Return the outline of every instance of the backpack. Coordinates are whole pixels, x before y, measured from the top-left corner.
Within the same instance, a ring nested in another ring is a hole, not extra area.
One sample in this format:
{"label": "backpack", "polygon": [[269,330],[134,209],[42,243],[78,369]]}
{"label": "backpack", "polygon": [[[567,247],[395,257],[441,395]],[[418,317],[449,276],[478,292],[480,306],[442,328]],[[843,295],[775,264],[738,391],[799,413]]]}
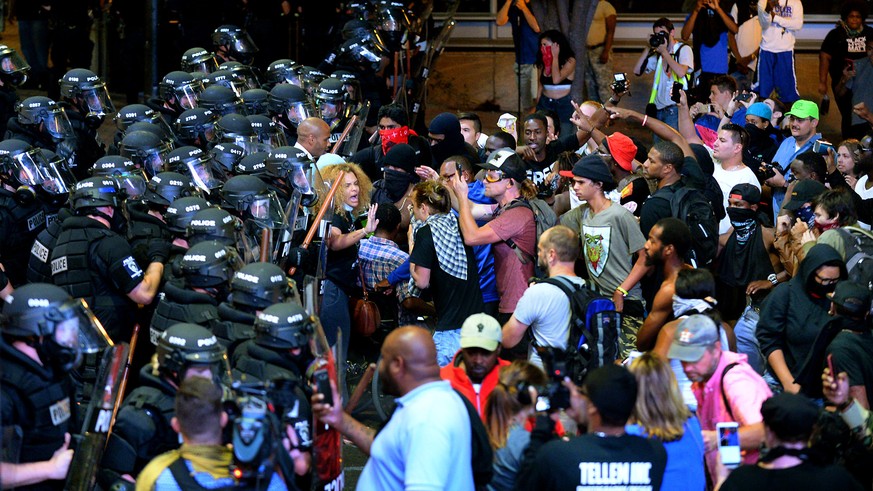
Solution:
{"label": "backpack", "polygon": [[[558,217],[552,209],[544,200],[537,198],[529,200],[521,198],[515,200],[508,205],[503,211],[505,211],[516,207],[523,206],[529,209],[533,212],[536,228],[535,244],[538,244],[541,236],[546,230],[554,226],[558,223]],[[516,254],[522,264],[527,264],[532,261],[535,265],[535,276],[540,277],[545,276],[544,272],[540,270],[535,257],[530,255],[523,251],[511,239],[504,241]]]}
{"label": "backpack", "polygon": [[493,451],[487,431],[477,410],[467,398],[460,392],[456,389],[453,389],[463,402],[466,408],[471,427],[471,441],[472,449],[471,458],[471,464],[474,481],[477,490],[486,488],[493,478]]}
{"label": "backpack", "polygon": [[581,385],[589,371],[614,362],[620,357],[619,344],[619,335],[621,327],[621,313],[617,312],[614,303],[611,299],[585,287],[574,284],[568,280],[556,276],[537,281],[557,286],[570,300],[571,312],[568,343],[565,355],[567,374],[574,383]]}
{"label": "backpack", "polygon": [[687,224],[691,232],[692,244],[687,259],[696,267],[709,267],[715,258],[718,247],[718,221],[711,204],[702,191],[686,186],[674,190],[670,198],[671,215]]}
{"label": "backpack", "polygon": [[855,226],[847,226],[836,229],[843,239],[845,243],[847,252],[846,261],[846,266],[848,273],[848,280],[864,285],[873,292],[873,233]]}

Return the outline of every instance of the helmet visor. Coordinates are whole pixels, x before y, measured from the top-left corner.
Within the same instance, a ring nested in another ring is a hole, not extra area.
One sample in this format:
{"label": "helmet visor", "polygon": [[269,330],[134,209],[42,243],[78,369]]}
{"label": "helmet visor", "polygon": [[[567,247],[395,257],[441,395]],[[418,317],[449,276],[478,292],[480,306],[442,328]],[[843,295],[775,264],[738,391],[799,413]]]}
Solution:
{"label": "helmet visor", "polygon": [[53,340],[60,346],[71,349],[77,349],[81,353],[97,353],[113,344],[102,325],[90,310],[84,300],[74,299],[47,313],[47,319],[55,322]]}
{"label": "helmet visor", "polygon": [[279,228],[284,224],[285,220],[284,210],[275,192],[271,191],[267,193],[255,196],[247,210],[253,221],[262,227],[271,228]]}
{"label": "helmet visor", "polygon": [[17,52],[13,52],[8,55],[0,59],[0,70],[8,74],[25,71],[30,69],[29,65]]}
{"label": "helmet visor", "polygon": [[83,90],[81,95],[84,107],[87,107],[87,116],[93,116],[102,117],[115,112],[116,110],[111,100],[105,85],[101,84],[92,88]]}
{"label": "helmet visor", "polygon": [[305,195],[312,194],[312,188],[310,184],[309,174],[310,168],[315,166],[307,162],[308,163],[293,162],[288,170],[288,180],[291,185]]}
{"label": "helmet visor", "polygon": [[258,139],[264,147],[269,147],[270,150],[279,147],[288,145],[287,140],[284,133],[277,128],[273,129],[275,130],[262,132],[258,135]]}
{"label": "helmet visor", "polygon": [[319,100],[318,106],[320,117],[324,120],[329,122],[338,117],[342,114],[344,108],[344,104],[342,101],[334,102],[323,100]]}
{"label": "helmet visor", "polygon": [[60,158],[46,163],[46,167],[44,171],[45,179],[41,186],[45,191],[51,194],[58,195],[69,194],[71,190],[71,185],[75,184],[76,180],[65,164],[63,159]]}
{"label": "helmet visor", "polygon": [[218,69],[218,63],[214,56],[198,61],[185,63],[182,69],[188,72],[198,72],[206,74],[210,74]]}
{"label": "helmet visor", "polygon": [[60,140],[73,137],[74,133],[70,122],[65,112],[62,108],[58,108],[49,111],[42,121],[45,130],[53,139]]}
{"label": "helmet visor", "polygon": [[247,32],[238,32],[229,47],[230,52],[234,54],[247,55],[253,55],[258,52],[258,48]]}
{"label": "helmet visor", "polygon": [[192,180],[196,186],[204,192],[209,193],[213,190],[220,188],[222,185],[222,181],[216,177],[212,170],[211,159],[208,155],[203,155],[201,158],[187,162],[187,166],[190,172]]}
{"label": "helmet visor", "polygon": [[33,149],[17,154],[11,158],[19,182],[24,185],[33,186],[41,185],[46,179],[48,174],[47,169],[48,165],[43,154],[37,149]]}
{"label": "helmet visor", "polygon": [[303,102],[293,102],[286,111],[287,118],[295,127],[304,120],[313,115],[313,111],[311,110],[310,106]]}
{"label": "helmet visor", "polygon": [[179,106],[185,109],[185,110],[197,107],[199,93],[202,88],[199,84],[188,84],[173,88],[173,92],[178,102]]}

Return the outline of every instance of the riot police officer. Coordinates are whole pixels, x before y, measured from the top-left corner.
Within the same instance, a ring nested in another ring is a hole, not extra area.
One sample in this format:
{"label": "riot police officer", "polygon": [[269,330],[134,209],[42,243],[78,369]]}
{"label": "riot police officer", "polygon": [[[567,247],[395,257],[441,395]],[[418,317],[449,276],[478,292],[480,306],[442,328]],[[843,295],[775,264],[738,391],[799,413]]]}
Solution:
{"label": "riot police officer", "polygon": [[[266,228],[278,231],[285,225],[286,220],[284,208],[274,191],[270,190],[267,184],[259,178],[248,175],[237,175],[227,181],[220,192],[222,208],[226,209],[243,221],[244,225],[244,233],[248,242],[248,250],[241,251],[246,263],[252,262],[260,255],[260,246],[261,230]],[[273,237],[278,239],[278,233]]]}
{"label": "riot police officer", "polygon": [[246,89],[241,95],[246,109],[246,114],[251,115],[262,115],[267,113],[267,100],[269,93],[267,90],[259,88]]}
{"label": "riot police officer", "polygon": [[76,174],[87,172],[87,168],[83,169],[75,169],[78,162],[75,156],[75,134],[65,110],[53,100],[43,96],[33,96],[22,101],[16,105],[17,116],[8,120],[5,139],[14,138],[27,142],[33,146],[54,151],[66,159],[71,169]]}
{"label": "riot police officer", "polygon": [[120,109],[117,113],[114,119],[117,130],[114,135],[112,147],[109,153],[116,153],[120,143],[126,133],[134,124],[144,122],[154,125],[160,129],[164,139],[175,140],[175,135],[165,119],[155,110],[143,104],[130,104]]}
{"label": "riot police officer", "polygon": [[155,341],[164,330],[176,323],[185,322],[212,328],[212,323],[218,320],[217,305],[224,301],[230,289],[230,282],[234,273],[242,267],[242,263],[234,247],[224,245],[216,241],[205,241],[192,246],[184,253],[179,265],[181,276],[181,282],[171,281],[165,284],[150,325],[150,338]]}
{"label": "riot police officer", "polygon": [[199,148],[192,146],[183,146],[170,152],[167,157],[167,167],[172,171],[183,175],[193,183],[195,187],[207,197],[213,196],[217,202],[217,192],[222,184],[222,180],[213,173],[212,159],[209,155]]}
{"label": "riot police officer", "polygon": [[140,267],[127,240],[110,228],[120,213],[122,199],[119,195],[116,183],[112,178],[92,177],[79,182],[71,195],[71,204],[76,216],[65,219],[55,246],[50,255],[50,260],[53,282],[65,290],[72,296],[85,299],[114,340],[130,339],[137,304],[150,305],[157,292],[163,271],[163,266],[169,254],[169,246],[166,241],[154,240],[150,242],[147,254],[150,262],[144,272]]}
{"label": "riot police officer", "polygon": [[195,376],[211,379],[219,383],[228,373],[227,357],[224,349],[210,331],[198,325],[180,323],[169,327],[156,341],[156,355],[153,364],[144,366],[139,375],[140,385],[125,398],[119,411],[101,463],[102,470],[98,480],[104,489],[108,489],[124,474],[136,476],[151,459],[164,452],[179,447],[179,438],[169,423],[174,415],[174,400],[177,389],[184,379]]}
{"label": "riot police officer", "polygon": [[40,150],[20,140],[8,139],[0,143],[0,242],[0,252],[7,275],[13,286],[25,284],[28,254],[35,239],[46,227],[47,204],[42,198],[48,195],[43,183],[49,180],[53,184],[50,188],[59,193],[66,192],[66,182],[59,173],[59,168],[49,166]]}
{"label": "riot police officer", "polygon": [[249,35],[245,30],[233,25],[222,25],[215,29],[212,34],[212,41],[216,56],[223,62],[228,61],[238,61],[246,65],[251,65],[254,60],[254,56],[259,50]]}
{"label": "riot police officer", "polygon": [[194,47],[185,51],[181,59],[180,67],[182,71],[189,72],[199,72],[208,74],[218,69],[218,62],[214,53],[200,47]]}
{"label": "riot police officer", "polygon": [[251,123],[247,117],[240,114],[226,114],[219,119],[215,126],[216,134],[216,141],[226,143],[233,143],[244,148],[246,154],[252,153],[261,150],[258,140]]}
{"label": "riot police officer", "polygon": [[190,179],[176,172],[162,172],[153,177],[149,182],[141,200],[135,201],[127,200],[126,207],[129,218],[127,232],[127,239],[131,246],[134,257],[142,268],[147,266],[150,260],[149,251],[152,242],[157,240],[165,242],[169,245],[173,240],[165,222],[164,215],[171,202],[181,197],[200,195],[198,191]]}
{"label": "riot police officer", "polygon": [[235,273],[231,282],[231,290],[227,300],[218,305],[218,312],[221,322],[214,325],[213,332],[226,347],[230,357],[240,343],[254,338],[254,326],[256,314],[271,305],[296,299],[296,289],[293,283],[276,264],[264,262],[255,262],[247,265]]}
{"label": "riot police officer", "polygon": [[187,72],[176,70],[165,75],[158,84],[158,97],[147,100],[146,105],[164,115],[167,119],[167,123],[172,124],[183,111],[197,107],[198,96],[203,90],[203,82],[198,78]]}
{"label": "riot police officer", "polygon": [[30,67],[24,59],[18,54],[16,50],[4,44],[0,44],[0,134],[5,134],[7,122],[15,113],[15,105],[20,100],[16,89],[26,81]]}
{"label": "riot police officer", "polygon": [[244,149],[238,145],[231,143],[217,143],[209,150],[209,154],[212,160],[212,169],[224,176],[225,180],[233,175],[235,171],[235,167],[246,154]]}
{"label": "riot police officer", "polygon": [[268,97],[268,114],[285,132],[286,140],[290,142],[297,140],[297,128],[300,123],[315,114],[314,110],[304,90],[299,86],[286,83],[279,83],[272,88]]}
{"label": "riot police officer", "polygon": [[[91,323],[88,311],[81,301],[73,299],[62,289],[50,284],[32,283],[17,289],[3,308],[0,326],[0,364],[2,371],[0,378],[0,411],[4,428],[18,427],[21,431],[21,439],[17,449],[9,447],[3,449],[6,458],[17,455],[19,464],[38,462],[44,464],[27,468],[5,461],[0,468],[4,488],[35,489],[62,489],[73,451],[67,449],[71,433],[75,431],[77,420],[74,398],[75,384],[69,373],[82,361],[84,345],[86,351],[95,351],[106,344],[105,337],[99,346],[99,330]],[[13,445],[8,440],[3,445]]]}
{"label": "riot police officer", "polygon": [[110,98],[105,84],[98,75],[88,69],[76,68],[65,73],[59,82],[62,101],[68,104],[67,114],[76,136],[75,155],[75,165],[70,164],[72,169],[80,169],[77,178],[84,178],[86,172],[95,161],[106,154],[105,147],[96,131],[108,115],[115,112],[115,108]]}
{"label": "riot police officer", "polygon": [[218,241],[225,245],[237,247],[238,245],[237,235],[243,228],[242,222],[227,211],[219,208],[209,208],[196,212],[189,223],[187,231],[187,240],[189,247],[204,241]]}
{"label": "riot police officer", "polygon": [[285,135],[277,123],[265,115],[259,114],[251,114],[247,117],[250,122],[259,143],[259,148],[263,151],[269,151],[275,148],[288,145]]}
{"label": "riot police officer", "polygon": [[166,210],[164,217],[168,231],[172,238],[170,249],[170,255],[164,273],[164,282],[168,281],[174,277],[181,277],[179,266],[182,256],[189,248],[187,237],[187,229],[197,212],[208,209],[212,206],[204,199],[198,196],[188,196],[175,199]]}
{"label": "riot police officer", "polygon": [[221,116],[232,113],[243,114],[245,110],[244,104],[241,98],[231,89],[222,85],[210,85],[200,93],[198,101],[198,106],[212,111]]}
{"label": "riot police officer", "polygon": [[206,150],[209,143],[215,139],[215,134],[214,127],[220,115],[206,108],[198,107],[184,111],[179,115],[174,124],[175,133],[179,141],[184,145],[190,145]]}
{"label": "riot police officer", "polygon": [[270,63],[266,71],[266,79],[265,88],[271,89],[276,85],[283,83],[292,84],[302,88],[303,83],[299,75],[300,65],[289,59],[279,59]]}
{"label": "riot police officer", "polygon": [[163,140],[154,133],[147,131],[128,131],[124,136],[119,146],[119,154],[133,161],[137,166],[145,171],[146,175],[150,178],[165,169],[166,158],[168,153],[172,150],[171,144]]}

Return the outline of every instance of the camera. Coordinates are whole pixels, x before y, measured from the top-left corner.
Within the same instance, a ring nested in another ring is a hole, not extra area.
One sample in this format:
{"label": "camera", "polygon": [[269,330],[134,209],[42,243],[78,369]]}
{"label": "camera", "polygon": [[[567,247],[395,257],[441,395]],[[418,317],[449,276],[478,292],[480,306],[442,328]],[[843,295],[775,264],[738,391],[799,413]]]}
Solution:
{"label": "camera", "polygon": [[651,48],[655,49],[662,45],[667,43],[668,39],[668,33],[664,31],[661,31],[654,33],[650,36],[649,40],[649,44]]}
{"label": "camera", "polygon": [[821,155],[828,155],[829,152],[834,150],[834,145],[829,142],[821,140],[816,140],[813,145],[813,152],[817,153]]}
{"label": "camera", "polygon": [[753,94],[749,92],[745,92],[737,95],[734,99],[734,100],[744,102],[749,102],[752,98]]}
{"label": "camera", "polygon": [[762,163],[759,168],[759,178],[762,182],[767,180],[775,176],[776,172],[773,165],[766,163]]}
{"label": "camera", "polygon": [[611,85],[611,89],[616,93],[621,94],[628,91],[628,82],[626,73],[614,73],[614,81]]}
{"label": "camera", "polygon": [[551,411],[570,408],[570,392],[563,384],[564,379],[568,374],[566,358],[566,353],[562,350],[550,347],[537,347],[537,351],[540,356],[549,381],[546,387],[538,388],[538,395],[535,407],[537,411]]}

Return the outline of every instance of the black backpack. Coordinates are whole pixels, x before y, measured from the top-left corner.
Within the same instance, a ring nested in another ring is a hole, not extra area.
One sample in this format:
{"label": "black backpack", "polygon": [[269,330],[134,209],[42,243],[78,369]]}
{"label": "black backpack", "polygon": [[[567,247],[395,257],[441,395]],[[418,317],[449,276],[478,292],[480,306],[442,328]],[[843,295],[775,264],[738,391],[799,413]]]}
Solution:
{"label": "black backpack", "polygon": [[537,281],[557,286],[569,298],[571,310],[569,336],[565,355],[567,374],[574,383],[581,385],[589,371],[614,362],[620,357],[619,344],[619,335],[621,327],[621,313],[617,312],[614,303],[611,299],[585,287],[577,285],[563,278],[555,277]]}
{"label": "black backpack", "polygon": [[[504,211],[521,206],[528,208],[533,212],[536,230],[535,244],[538,244],[541,236],[546,230],[554,226],[558,223],[558,217],[552,209],[544,200],[537,198],[530,200],[519,198],[507,205],[503,210]],[[519,248],[512,239],[504,241],[515,253],[522,264],[527,264],[532,261],[535,266],[535,274],[538,278],[546,275],[540,268],[536,256],[536,252],[531,256]]]}
{"label": "black backpack", "polygon": [[687,224],[691,232],[692,245],[687,258],[696,267],[707,267],[711,265],[717,255],[718,243],[718,229],[719,221],[713,210],[712,205],[702,191],[688,186],[684,186],[673,190],[672,194],[669,199],[671,208],[671,215]]}
{"label": "black backpack", "polygon": [[491,481],[493,477],[493,449],[491,445],[487,430],[477,410],[467,398],[460,392],[455,389],[455,391],[464,403],[466,408],[471,428],[471,443],[472,447],[471,464],[474,481],[477,490],[484,490]]}

